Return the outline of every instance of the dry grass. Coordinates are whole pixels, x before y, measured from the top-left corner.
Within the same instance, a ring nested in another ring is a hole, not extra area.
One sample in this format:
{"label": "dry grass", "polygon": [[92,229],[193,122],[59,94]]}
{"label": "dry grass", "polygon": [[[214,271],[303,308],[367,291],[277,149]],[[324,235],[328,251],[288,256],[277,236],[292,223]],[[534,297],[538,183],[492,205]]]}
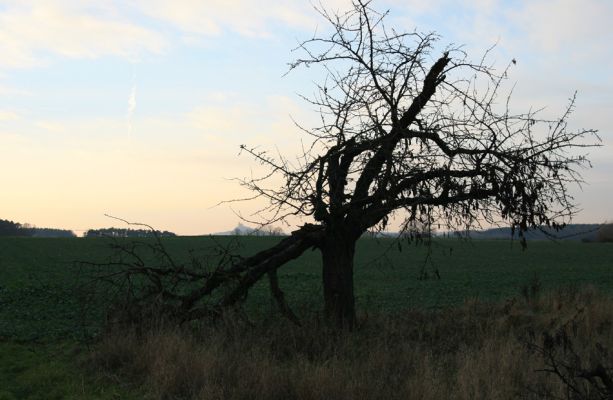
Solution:
{"label": "dry grass", "polygon": [[613,242],[613,223],[608,223],[604,224],[598,229],[597,234],[597,241],[602,242]]}
{"label": "dry grass", "polygon": [[131,330],[111,333],[102,339],[90,357],[88,365],[96,371],[140,387],[153,399],[503,399],[566,398],[565,387],[559,379],[548,373],[534,371],[544,368],[544,359],[527,348],[526,341],[539,342],[542,332],[552,332],[571,325],[574,349],[588,362],[596,342],[613,350],[613,300],[590,289],[578,290],[566,289],[542,295],[537,294],[495,305],[469,301],[460,307],[439,312],[408,311],[395,316],[363,316],[356,332],[339,334],[319,325],[315,318],[302,329],[281,320],[252,328],[235,318],[228,318],[217,326],[186,330],[157,328],[139,336]]}

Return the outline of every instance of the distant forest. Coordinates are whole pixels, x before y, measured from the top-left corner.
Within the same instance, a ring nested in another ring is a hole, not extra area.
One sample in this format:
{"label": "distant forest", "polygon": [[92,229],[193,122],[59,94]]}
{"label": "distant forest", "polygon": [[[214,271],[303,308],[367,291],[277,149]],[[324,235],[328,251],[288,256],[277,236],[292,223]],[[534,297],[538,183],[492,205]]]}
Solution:
{"label": "distant forest", "polygon": [[13,222],[14,221],[0,219],[0,236],[36,237],[76,237],[75,233],[71,230],[67,230],[51,228],[40,228],[32,226],[28,224],[24,224]]}
{"label": "distant forest", "polygon": [[110,227],[112,228],[92,229],[88,230],[85,234],[85,237],[154,237],[157,235],[159,237],[172,237],[177,236],[175,233],[167,231],[154,231],[147,229],[138,229],[120,228]]}

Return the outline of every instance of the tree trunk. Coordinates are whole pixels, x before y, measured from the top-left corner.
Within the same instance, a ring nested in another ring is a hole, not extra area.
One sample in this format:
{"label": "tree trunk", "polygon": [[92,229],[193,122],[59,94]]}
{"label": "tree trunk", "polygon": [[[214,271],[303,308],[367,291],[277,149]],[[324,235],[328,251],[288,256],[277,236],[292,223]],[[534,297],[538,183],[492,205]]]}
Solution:
{"label": "tree trunk", "polygon": [[328,322],[333,324],[342,329],[352,329],[355,321],[355,304],[353,288],[353,267],[355,248],[357,238],[346,232],[332,232],[328,230],[321,249],[322,253],[323,267],[323,283],[325,307],[325,315]]}

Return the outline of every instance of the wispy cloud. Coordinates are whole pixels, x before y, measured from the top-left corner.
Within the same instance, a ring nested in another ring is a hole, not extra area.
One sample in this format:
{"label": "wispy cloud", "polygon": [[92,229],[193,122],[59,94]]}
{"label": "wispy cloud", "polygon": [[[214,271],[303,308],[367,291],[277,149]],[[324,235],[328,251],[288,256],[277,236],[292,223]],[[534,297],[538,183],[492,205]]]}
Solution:
{"label": "wispy cloud", "polygon": [[54,0],[35,2],[26,0],[5,5],[0,10],[0,67],[10,68],[31,67],[45,64],[53,54],[71,58],[95,58],[109,55],[125,57],[133,60],[138,58],[144,53],[161,53],[167,45],[166,39],[159,33],[133,23],[117,14],[111,15],[98,9],[92,11],[88,6],[89,2],[76,3],[66,0]]}
{"label": "wispy cloud", "polygon": [[[206,1],[196,0],[137,0],[140,10],[149,16],[166,22],[185,32],[216,36],[228,31],[251,37],[262,37],[271,36],[274,29],[275,23],[295,28],[313,29],[317,21],[314,10],[310,2],[306,1],[292,1],[262,0],[257,2],[250,0],[210,0]],[[349,4],[349,0],[330,0],[325,2],[327,7],[334,9],[344,8]]]}

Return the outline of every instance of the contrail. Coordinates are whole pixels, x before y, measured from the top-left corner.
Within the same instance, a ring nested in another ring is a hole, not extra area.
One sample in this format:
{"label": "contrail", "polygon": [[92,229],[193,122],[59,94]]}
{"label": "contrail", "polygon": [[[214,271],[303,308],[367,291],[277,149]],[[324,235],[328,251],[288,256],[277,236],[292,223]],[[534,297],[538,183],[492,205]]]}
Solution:
{"label": "contrail", "polygon": [[131,138],[132,134],[132,128],[133,126],[132,121],[134,112],[136,108],[136,89],[135,76],[134,65],[132,65],[133,70],[132,73],[132,85],[130,93],[128,100],[128,109],[127,113],[128,127],[128,137]]}

